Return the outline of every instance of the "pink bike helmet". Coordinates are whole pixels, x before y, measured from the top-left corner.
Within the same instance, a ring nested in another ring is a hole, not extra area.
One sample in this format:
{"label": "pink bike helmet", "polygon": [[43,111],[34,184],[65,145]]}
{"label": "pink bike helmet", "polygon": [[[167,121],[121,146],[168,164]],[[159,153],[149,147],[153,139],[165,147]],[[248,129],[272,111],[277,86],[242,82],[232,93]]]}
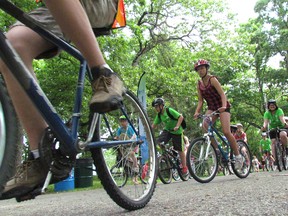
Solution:
{"label": "pink bike helmet", "polygon": [[197,71],[197,68],[200,66],[205,65],[208,69],[210,67],[210,63],[206,60],[205,59],[201,59],[197,61],[194,65],[194,70]]}

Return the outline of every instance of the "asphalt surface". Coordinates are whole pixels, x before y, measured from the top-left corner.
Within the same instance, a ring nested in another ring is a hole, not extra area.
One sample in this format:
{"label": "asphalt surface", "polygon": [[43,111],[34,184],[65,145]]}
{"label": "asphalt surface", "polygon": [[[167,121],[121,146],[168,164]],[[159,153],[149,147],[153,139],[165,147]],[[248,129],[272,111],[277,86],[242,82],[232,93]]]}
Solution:
{"label": "asphalt surface", "polygon": [[15,216],[32,216],[43,215],[48,216],[87,215],[126,215],[130,216],[149,215],[174,215],[246,215],[288,215],[288,171],[281,172],[275,171],[271,172],[252,173],[245,179],[240,179],[234,175],[226,176],[217,176],[212,182],[205,184],[198,183],[193,179],[186,182],[174,182],[168,185],[158,183],[154,194],[151,200],[145,208],[135,211],[130,212],[121,208],[112,201],[103,189],[92,190],[88,191],[66,192],[42,195],[33,200],[18,203],[13,199],[0,201],[0,215]]}

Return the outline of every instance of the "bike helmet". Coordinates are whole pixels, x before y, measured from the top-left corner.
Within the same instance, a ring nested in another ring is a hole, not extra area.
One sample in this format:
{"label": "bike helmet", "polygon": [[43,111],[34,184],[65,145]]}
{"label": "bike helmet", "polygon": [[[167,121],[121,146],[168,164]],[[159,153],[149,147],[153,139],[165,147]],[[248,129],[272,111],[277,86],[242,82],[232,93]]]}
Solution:
{"label": "bike helmet", "polygon": [[119,118],[119,120],[127,120],[126,116],[125,115],[121,115]]}
{"label": "bike helmet", "polygon": [[210,67],[210,63],[206,60],[205,59],[201,59],[197,61],[194,65],[194,69],[196,72],[198,67],[203,65],[207,67],[205,68],[209,68]]}
{"label": "bike helmet", "polygon": [[164,105],[165,103],[163,98],[156,98],[152,103],[152,107],[154,107],[158,105]]}
{"label": "bike helmet", "polygon": [[238,127],[242,127],[244,126],[240,123],[237,123],[236,126]]}
{"label": "bike helmet", "polygon": [[278,107],[275,99],[272,99],[268,100],[267,106],[269,110],[269,106],[272,104],[273,104],[277,107],[275,108],[278,109]]}

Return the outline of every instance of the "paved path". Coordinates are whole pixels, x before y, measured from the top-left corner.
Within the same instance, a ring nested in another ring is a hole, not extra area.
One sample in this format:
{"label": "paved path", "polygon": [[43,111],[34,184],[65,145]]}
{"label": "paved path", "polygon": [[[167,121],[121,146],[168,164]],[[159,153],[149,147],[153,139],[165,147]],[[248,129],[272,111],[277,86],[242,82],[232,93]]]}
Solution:
{"label": "paved path", "polygon": [[149,215],[165,215],[190,215],[194,216],[199,215],[246,215],[288,215],[288,172],[276,172],[252,173],[245,179],[240,179],[235,176],[217,177],[211,182],[207,184],[200,184],[191,179],[187,182],[175,182],[169,185],[158,184],[153,197],[146,207],[137,211],[129,212],[117,206],[102,189],[86,191],[56,193],[39,196],[34,200],[18,203],[14,199],[8,200],[0,201],[0,215],[15,216],[30,216],[45,215],[43,216],[79,215],[83,216],[98,215],[126,215],[130,216]]}

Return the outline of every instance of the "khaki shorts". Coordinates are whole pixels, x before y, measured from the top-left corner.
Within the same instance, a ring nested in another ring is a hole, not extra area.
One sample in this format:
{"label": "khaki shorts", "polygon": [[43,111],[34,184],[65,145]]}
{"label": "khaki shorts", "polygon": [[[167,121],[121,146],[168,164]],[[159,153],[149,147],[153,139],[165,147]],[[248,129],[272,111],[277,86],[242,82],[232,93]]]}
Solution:
{"label": "khaki shorts", "polygon": [[[44,29],[45,29],[51,32],[57,36],[65,40],[67,40],[61,30],[59,26],[56,22],[53,17],[50,13],[48,9],[45,7],[40,7],[28,13],[31,17],[39,22],[40,22]],[[37,59],[44,58],[49,58],[53,57],[58,54],[61,50],[57,47],[55,45],[55,48],[48,50],[43,53],[37,57]],[[10,28],[10,29],[16,26],[24,26],[24,24],[19,21],[15,22]]]}

